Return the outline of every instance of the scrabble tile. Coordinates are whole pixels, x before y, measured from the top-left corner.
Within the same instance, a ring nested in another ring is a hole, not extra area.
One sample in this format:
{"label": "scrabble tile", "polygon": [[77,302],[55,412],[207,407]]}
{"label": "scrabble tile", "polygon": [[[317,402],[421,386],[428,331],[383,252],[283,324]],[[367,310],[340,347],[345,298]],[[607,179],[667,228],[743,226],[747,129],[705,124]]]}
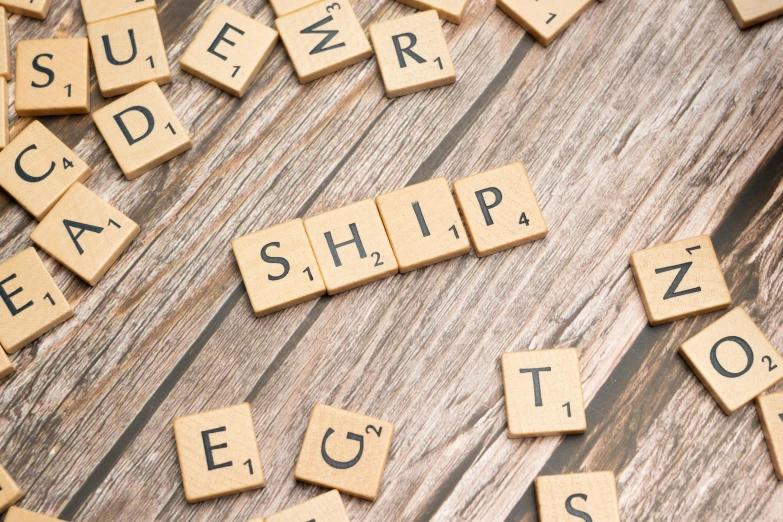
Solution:
{"label": "scrabble tile", "polygon": [[756,404],[759,417],[767,442],[775,471],[778,479],[783,481],[783,392],[779,392],[773,394],[761,395],[756,400]]}
{"label": "scrabble tile", "polygon": [[726,4],[734,17],[737,24],[741,29],[744,29],[771,19],[783,14],[783,0],[726,0]]}
{"label": "scrabble tile", "polygon": [[276,17],[280,17],[315,3],[318,0],[269,0]]}
{"label": "scrabble tile", "polygon": [[329,295],[335,294],[394,275],[398,272],[398,266],[374,200],[368,199],[313,217],[305,219],[304,225]]}
{"label": "scrabble tile", "polygon": [[39,221],[44,217],[73,183],[86,181],[92,174],[90,167],[42,124],[38,121],[32,121],[0,154],[0,186],[13,197],[16,201]]}
{"label": "scrabble tile", "polygon": [[633,252],[630,258],[630,263],[650,324],[656,325],[726,308],[731,305],[731,297],[709,236],[703,235]]}
{"label": "scrabble tile", "polygon": [[363,29],[348,0],[326,0],[295,11],[277,19],[276,25],[299,79],[300,83],[307,83],[369,58],[373,53]]}
{"label": "scrabble tile", "polygon": [[36,245],[92,286],[97,283],[138,235],[140,230],[138,225],[80,183],[75,183],[33,231],[30,238]]}
{"label": "scrabble tile", "polygon": [[49,115],[86,114],[90,112],[90,71],[89,44],[87,38],[58,38],[54,39],[26,40],[18,42],[16,57],[16,82],[15,105],[17,114],[22,117]]}
{"label": "scrabble tile", "polygon": [[5,352],[0,345],[0,379],[1,379],[15,372],[15,368],[6,354]]}
{"label": "scrabble tile", "polygon": [[161,85],[169,84],[172,80],[164,43],[155,9],[146,9],[141,11],[99,21],[88,24],[87,30],[100,89],[103,97],[111,97],[131,92],[150,82],[155,82]]}
{"label": "scrabble tile", "polygon": [[681,345],[679,352],[727,415],[732,413],[749,402],[783,378],[783,359],[743,309],[737,307]]}
{"label": "scrabble tile", "polygon": [[9,96],[7,79],[0,77],[0,151],[9,145],[10,139],[8,105]]}
{"label": "scrabble tile", "polygon": [[92,113],[95,123],[127,179],[132,180],[190,149],[192,145],[190,138],[157,84],[149,83],[124,97]]}
{"label": "scrabble tile", "polygon": [[399,267],[400,272],[404,273],[465,254],[470,251],[470,245],[449,186],[445,178],[437,178],[376,197],[376,202]]}
{"label": "scrabble tile", "polygon": [[455,24],[460,24],[462,20],[468,1],[469,0],[397,0],[401,3],[412,7],[421,11],[435,10],[440,18]]}
{"label": "scrabble tile", "polygon": [[614,474],[609,471],[598,472],[578,473],[561,475],[539,476],[535,480],[539,522],[571,522],[577,520],[592,520],[596,522],[620,522],[617,492]]}
{"label": "scrabble tile", "polygon": [[586,432],[586,419],[578,354],[576,349],[568,348],[503,353],[501,357],[502,370],[509,437],[514,438],[582,433]]}
{"label": "scrabble tile", "polygon": [[265,486],[253,421],[249,404],[243,403],[229,407],[178,418],[172,421],[185,494],[187,502],[192,503],[260,488]]}
{"label": "scrabble tile", "polygon": [[393,437],[394,425],[388,422],[317,403],[312,412],[294,474],[297,480],[328,488],[336,489],[343,493],[369,500],[375,500],[379,491],[381,480]]}
{"label": "scrabble tile", "polygon": [[306,522],[314,520],[318,522],[350,522],[347,515],[344,505],[337,490],[332,490],[275,514],[262,519],[256,519],[262,522]]}
{"label": "scrabble tile", "polygon": [[0,514],[4,513],[11,506],[23,497],[23,492],[4,468],[0,465]]}
{"label": "scrabble tile", "polygon": [[276,31],[237,11],[223,4],[218,3],[180,59],[180,66],[185,71],[241,99],[256,77],[277,43],[278,35]]}
{"label": "scrabble tile", "polygon": [[5,522],[63,522],[59,519],[44,515],[13,506],[11,507],[6,516]]}
{"label": "scrabble tile", "polygon": [[0,0],[0,6],[3,6],[7,11],[37,19],[44,20],[50,9],[52,0]]}
{"label": "scrabble tile", "polygon": [[111,1],[101,0],[81,0],[81,5],[85,20],[88,24],[109,18],[115,17],[140,11],[151,8],[155,10],[156,6],[155,0],[115,0]]}
{"label": "scrabble tile", "polygon": [[522,163],[514,163],[509,165],[467,177],[453,183],[454,193],[461,210],[477,255],[482,257],[545,237],[548,233],[548,229]]}
{"label": "scrabble tile", "polygon": [[0,343],[6,352],[14,353],[74,315],[69,304],[57,286],[33,247],[26,249],[0,265]]}
{"label": "scrabble tile", "polygon": [[255,314],[258,317],[319,297],[326,293],[326,288],[301,219],[296,219],[232,240],[232,248],[236,259]]}
{"label": "scrabble tile", "polygon": [[387,97],[392,98],[454,83],[456,79],[456,75],[449,51],[437,13],[431,10],[370,25],[369,32],[386,90]]}
{"label": "scrabble tile", "polygon": [[0,6],[0,76],[7,80],[11,80],[11,70],[10,47],[8,23],[8,17],[4,8]]}
{"label": "scrabble tile", "polygon": [[594,0],[549,0],[543,3],[536,0],[496,0],[497,6],[544,46],[548,45],[561,33],[591,4]]}

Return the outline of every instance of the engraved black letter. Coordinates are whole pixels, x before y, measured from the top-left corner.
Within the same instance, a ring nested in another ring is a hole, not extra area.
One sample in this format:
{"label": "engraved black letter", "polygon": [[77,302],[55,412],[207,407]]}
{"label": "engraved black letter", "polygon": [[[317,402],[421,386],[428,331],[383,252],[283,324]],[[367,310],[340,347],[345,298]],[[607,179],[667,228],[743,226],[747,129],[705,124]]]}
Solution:
{"label": "engraved black letter", "polygon": [[219,464],[214,464],[213,450],[227,448],[227,443],[212,446],[209,438],[210,434],[220,432],[226,431],[226,427],[222,427],[204,431],[201,432],[204,447],[208,470],[212,470],[232,466],[232,461]]}
{"label": "engraved black letter", "polygon": [[363,436],[348,432],[347,439],[357,441],[359,444],[359,449],[357,455],[349,461],[341,462],[343,461],[336,461],[329,456],[326,450],[326,444],[327,440],[334,432],[333,428],[328,428],[323,439],[322,438],[321,453],[322,457],[327,464],[337,469],[348,469],[356,465],[361,458],[363,451]]}
{"label": "engraved black letter", "polygon": [[687,262],[682,264],[670,266],[665,268],[655,269],[655,273],[658,274],[674,270],[680,270],[668,289],[663,298],[664,300],[688,294],[700,292],[702,288],[698,287],[685,290],[679,291],[677,289],[685,276],[692,265],[692,262]]}
{"label": "engraved black letter", "polygon": [[269,256],[266,252],[269,247],[273,247],[280,248],[280,242],[272,242],[265,245],[261,250],[261,257],[263,261],[272,264],[279,264],[283,266],[283,271],[281,275],[276,276],[269,274],[267,278],[271,281],[276,281],[285,278],[288,274],[290,270],[290,265],[285,258]]}
{"label": "engraved black letter", "polygon": [[[63,223],[79,254],[81,255],[85,252],[78,241],[79,237],[86,231],[100,234],[104,228],[64,219]],[[74,234],[73,229],[77,229],[78,233]]]}
{"label": "engraved black letter", "polygon": [[539,372],[547,372],[551,371],[551,367],[542,367],[544,368],[522,369],[519,370],[520,373],[531,373],[533,381],[534,391],[535,407],[542,407],[542,401],[540,385]]}
{"label": "engraved black letter", "polygon": [[413,202],[412,205],[415,214],[419,225],[423,235],[423,237],[427,237],[431,235],[427,225],[420,208],[419,202]]}
{"label": "engraved black letter", "polygon": [[12,275],[0,282],[0,297],[8,309],[12,316],[12,317],[17,315],[29,307],[33,306],[33,302],[31,301],[21,306],[21,308],[17,308],[11,300],[12,297],[22,292],[24,288],[20,287],[10,293],[9,294],[3,286],[4,285],[17,277],[16,274],[12,274]]}
{"label": "engraved black letter", "polygon": [[227,60],[227,57],[218,53],[216,50],[217,46],[223,41],[227,43],[232,46],[235,46],[235,42],[229,40],[225,38],[226,35],[229,30],[233,30],[237,32],[241,35],[245,35],[245,32],[236,27],[226,23],[221,30],[216,38],[212,43],[208,49],[208,52],[220,58],[225,61]]}
{"label": "engraved black letter", "polygon": [[333,45],[329,47],[324,47],[340,32],[337,30],[319,30],[318,28],[328,23],[334,19],[331,15],[323,19],[300,31],[301,34],[322,34],[326,35],[316,47],[312,49],[309,53],[311,55],[317,54],[326,51],[345,46],[344,42]]}
{"label": "engraved black letter", "polygon": [[[426,60],[411,50],[417,44],[417,37],[411,33],[403,33],[401,34],[392,36],[393,43],[398,60],[400,68],[406,68],[407,64],[405,60],[404,54],[408,54],[412,59],[418,63],[425,63]],[[409,39],[409,46],[403,48],[400,43],[400,39],[404,37]]]}
{"label": "engraved black letter", "polygon": [[45,54],[40,54],[34,57],[32,64],[33,69],[42,73],[46,75],[48,79],[46,83],[42,84],[36,83],[35,81],[31,82],[31,85],[36,88],[44,88],[52,84],[55,78],[54,71],[40,64],[39,65],[39,60],[44,57],[52,60],[54,55],[43,53]]}
{"label": "engraved black letter", "polygon": [[[748,372],[752,366],[754,359],[754,354],[749,344],[742,338],[734,336],[728,336],[718,341],[712,348],[710,354],[710,361],[715,370],[721,375],[728,378],[737,378]],[[717,349],[723,342],[733,342],[741,347],[747,359],[747,363],[744,369],[737,373],[730,372],[723,367],[719,361],[717,355]]]}
{"label": "engraved black letter", "polygon": [[106,55],[108,60],[110,64],[115,65],[124,65],[129,63],[133,61],[137,54],[137,49],[133,29],[129,29],[128,34],[130,39],[132,50],[130,58],[126,60],[121,62],[116,60],[114,57],[108,35],[103,35],[102,39],[105,50]]}
{"label": "engraved black letter", "polygon": [[[133,106],[113,116],[114,119],[120,128],[129,145],[132,145],[144,139],[153,131],[155,123],[153,115],[147,108],[140,106]],[[148,127],[146,131],[139,138],[134,138],[123,121],[122,116],[132,111],[140,112],[145,117]]]}
{"label": "engraved black letter", "polygon": [[[494,187],[490,187],[476,192],[475,193],[487,226],[493,225],[493,220],[490,214],[489,210],[499,205],[502,200],[502,195],[501,191]],[[494,202],[490,205],[487,204],[483,195],[488,192],[493,194],[495,198]]]}
{"label": "engraved black letter", "polygon": [[342,266],[342,263],[338,254],[337,249],[341,247],[346,246],[355,242],[361,259],[366,258],[367,256],[360,237],[355,223],[351,223],[349,226],[353,239],[338,244],[334,244],[331,232],[327,232],[324,234],[336,267]]}
{"label": "engraved black letter", "polygon": [[572,507],[571,503],[574,498],[579,498],[587,502],[587,495],[583,494],[573,494],[567,498],[565,503],[566,511],[570,514],[587,522],[592,522],[592,517],[588,514],[573,507]]}
{"label": "engraved black letter", "polygon": [[40,176],[31,176],[24,170],[21,164],[22,158],[25,154],[31,150],[37,150],[37,146],[33,144],[24,149],[17,157],[15,163],[15,169],[18,176],[23,180],[27,182],[33,183],[41,181],[48,177],[55,169],[55,162],[52,161],[47,172]]}

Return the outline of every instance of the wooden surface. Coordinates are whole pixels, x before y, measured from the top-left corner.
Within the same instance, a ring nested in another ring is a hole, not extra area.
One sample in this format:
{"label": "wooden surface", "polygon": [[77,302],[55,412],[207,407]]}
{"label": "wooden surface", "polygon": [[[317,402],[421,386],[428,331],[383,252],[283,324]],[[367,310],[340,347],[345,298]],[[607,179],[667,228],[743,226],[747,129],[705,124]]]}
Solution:
{"label": "wooden surface", "polygon": [[[458,74],[456,85],[388,101],[374,59],[301,87],[280,44],[242,101],[180,71],[177,60],[215,1],[162,0],[157,5],[175,81],[163,89],[193,139],[193,149],[133,182],[126,181],[88,115],[44,119],[44,123],[95,169],[86,185],[142,226],[142,234],[94,290],[48,258],[46,262],[75,309],[76,316],[13,358],[18,373],[0,384],[0,460],[27,493],[20,506],[68,520],[149,521],[244,520],[269,514],[325,491],[295,482],[293,470],[313,403],[320,402],[392,421],[397,427],[380,494],[375,503],[344,497],[353,521],[535,521],[535,475],[588,470],[615,471],[623,520],[775,520],[783,510],[783,486],[775,478],[755,409],[749,405],[727,418],[677,354],[677,346],[719,317],[721,312],[650,328],[627,261],[632,250],[675,239],[710,233],[736,305],[743,305],[779,351],[783,344],[783,19],[740,32],[722,0],[675,2],[612,1],[593,5],[547,49],[538,44],[489,0],[471,0],[461,25],[444,27]],[[440,175],[452,180],[519,160],[524,163],[551,231],[545,239],[479,260],[473,254],[258,319],[254,317],[230,248],[230,239],[294,217],[305,217]],[[243,402],[251,402],[267,486],[260,490],[191,506],[184,501],[171,424],[174,417]],[[519,440],[507,439],[499,360],[502,351],[577,346],[582,364],[588,428],[586,435]],[[11,16],[11,40],[86,35],[78,0],[59,0],[44,22]],[[5,194],[0,194],[0,260],[26,248],[36,222]],[[354,6],[363,25],[413,12],[395,1],[358,1]],[[262,0],[228,2],[272,26],[272,9]],[[92,110],[105,105],[92,76]],[[12,116],[13,135],[30,123]]]}

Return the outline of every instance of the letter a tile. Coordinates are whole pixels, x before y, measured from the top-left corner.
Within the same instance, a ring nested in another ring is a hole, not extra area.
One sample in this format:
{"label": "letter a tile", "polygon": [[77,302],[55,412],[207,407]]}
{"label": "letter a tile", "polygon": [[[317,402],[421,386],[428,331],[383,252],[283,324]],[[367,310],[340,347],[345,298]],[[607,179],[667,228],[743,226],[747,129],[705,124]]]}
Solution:
{"label": "letter a tile", "polygon": [[23,492],[4,468],[0,465],[0,515],[6,511],[15,503],[22,498]]}
{"label": "letter a tile", "polygon": [[545,2],[539,2],[535,0],[496,0],[497,6],[534,37],[543,45],[547,46],[561,33],[591,4],[594,0],[549,0]]}
{"label": "letter a tile", "polygon": [[314,520],[318,522],[350,522],[347,515],[344,505],[337,490],[332,490],[304,502],[262,519],[255,519],[260,522],[305,522]]}
{"label": "letter a tile", "polygon": [[157,84],[149,83],[130,94],[92,113],[92,117],[127,179],[132,180],[190,149],[192,145],[190,138]]}
{"label": "letter a tile", "polygon": [[50,9],[52,0],[0,0],[0,3],[7,11],[29,17],[42,20],[45,19]]}
{"label": "letter a tile", "polygon": [[301,83],[307,83],[369,58],[373,53],[363,29],[348,0],[327,0],[306,7],[276,19],[276,26]]}
{"label": "letter a tile", "polygon": [[596,522],[620,522],[620,518],[615,477],[611,471],[542,476],[535,479],[539,522],[569,522],[579,520],[592,520]]}
{"label": "letter a tile", "polygon": [[745,311],[738,307],[729,312],[680,346],[680,353],[685,360],[727,415],[732,413],[749,402],[783,378],[783,359]]}
{"label": "letter a tile", "polygon": [[110,1],[104,0],[81,0],[81,4],[85,20],[88,24],[102,20],[136,12],[151,8],[155,10],[156,6],[155,0],[114,0]]}
{"label": "letter a tile", "polygon": [[381,480],[390,448],[394,431],[394,425],[388,422],[320,404],[316,404],[312,412],[294,474],[297,480],[328,488],[336,489],[343,493],[369,500],[375,500],[379,491]]}
{"label": "letter a tile", "polygon": [[59,519],[19,508],[15,506],[11,507],[6,517],[5,522],[63,522]]}
{"label": "letter a tile", "polygon": [[726,308],[731,305],[731,297],[709,236],[703,235],[634,252],[629,260],[651,325],[656,325]]}
{"label": "letter a tile", "polygon": [[778,479],[783,481],[783,392],[759,396],[756,401],[756,404],[759,417],[767,442],[775,471]]}
{"label": "letter a tile", "polygon": [[260,488],[265,486],[253,421],[249,404],[244,403],[233,406],[174,419],[173,426],[186,501],[192,503]]}
{"label": "letter a tile", "polygon": [[783,0],[726,0],[726,3],[740,28],[744,29],[774,18],[783,14]]}
{"label": "letter a tile", "polygon": [[455,24],[460,24],[468,2],[468,0],[398,0],[399,2],[412,7],[421,11],[431,10],[435,10],[441,19],[448,21]]}

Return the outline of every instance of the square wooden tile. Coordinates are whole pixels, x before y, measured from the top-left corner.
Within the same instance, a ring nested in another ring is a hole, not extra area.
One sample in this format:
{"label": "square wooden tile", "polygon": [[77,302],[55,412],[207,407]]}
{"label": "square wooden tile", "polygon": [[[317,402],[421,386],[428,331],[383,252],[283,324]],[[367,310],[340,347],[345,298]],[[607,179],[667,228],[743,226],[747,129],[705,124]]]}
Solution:
{"label": "square wooden tile", "polygon": [[256,519],[262,522],[305,522],[314,520],[318,522],[350,522],[347,515],[344,505],[337,490],[333,490],[315,497],[297,505],[286,509],[273,515],[268,516],[264,519]]}
{"label": "square wooden tile", "polygon": [[40,221],[74,182],[85,182],[92,174],[90,167],[41,123],[35,120],[20,133],[0,153],[0,186],[34,217]]}
{"label": "square wooden tile", "polygon": [[276,31],[237,11],[223,4],[218,3],[180,59],[180,66],[185,71],[237,97],[242,97],[256,77],[277,43],[278,35]]}
{"label": "square wooden tile", "polygon": [[326,288],[301,219],[296,219],[232,240],[231,245],[255,314],[258,317],[320,297],[326,293]]}
{"label": "square wooden tile", "polygon": [[182,125],[157,84],[151,83],[92,113],[94,121],[127,179],[133,180],[191,148],[192,144],[186,130]]}
{"label": "square wooden tile", "polygon": [[[0,379],[1,379],[15,372],[15,368],[6,354],[1,345],[0,348]],[[2,487],[1,483],[0,487]]]}
{"label": "square wooden tile", "polygon": [[732,413],[749,402],[783,378],[783,359],[756,325],[743,308],[738,307],[729,312],[680,346],[679,352],[727,415]]}
{"label": "square wooden tile", "polygon": [[726,0],[726,3],[740,28],[744,29],[771,19],[783,14],[783,0]]}
{"label": "square wooden tile", "polygon": [[307,83],[369,58],[373,53],[363,29],[348,0],[326,0],[303,8],[276,19],[276,26],[298,76],[300,83]]}
{"label": "square wooden tile", "polygon": [[36,245],[92,286],[96,284],[117,260],[139,234],[140,230],[138,225],[80,183],[75,183],[33,231],[30,238]]}
{"label": "square wooden tile", "polygon": [[369,32],[388,98],[392,98],[454,83],[456,75],[444,34],[437,13],[431,10],[399,18],[388,20],[370,25]]}
{"label": "square wooden tile", "polygon": [[412,7],[421,11],[435,10],[440,18],[455,24],[460,24],[462,20],[468,1],[469,0],[397,0],[398,2]]}
{"label": "square wooden tile", "polygon": [[20,41],[17,46],[16,59],[16,81],[15,106],[17,114],[22,117],[28,117],[48,115],[87,114],[90,110],[90,70],[89,43],[87,38],[57,38],[53,39],[29,40]]}
{"label": "square wooden tile", "polygon": [[731,297],[710,238],[707,234],[691,238],[649,248],[631,253],[630,263],[650,324],[656,325],[726,308],[731,305]]}
{"label": "square wooden tile", "polygon": [[111,1],[101,0],[81,0],[81,5],[85,20],[88,24],[105,19],[132,13],[152,8],[156,10],[156,4],[155,0],[115,0]]}
{"label": "square wooden tile", "polygon": [[323,487],[336,489],[343,493],[369,500],[376,500],[386,462],[390,449],[395,425],[385,421],[320,404],[316,404],[312,412],[294,472],[296,479]]}
{"label": "square wooden tile", "polygon": [[570,522],[578,520],[592,520],[598,522],[620,522],[618,499],[614,473],[609,471],[598,472],[578,473],[561,475],[539,476],[535,480],[539,522]]}
{"label": "square wooden tile", "polygon": [[0,343],[6,352],[14,353],[74,315],[69,304],[57,286],[33,247],[26,249],[0,265]]}
{"label": "square wooden tile", "polygon": [[8,23],[8,16],[4,7],[0,7],[0,76],[7,80],[11,80],[11,70],[10,45]]}
{"label": "square wooden tile", "polygon": [[0,4],[9,12],[18,14],[41,20],[45,19],[51,6],[52,0],[0,0]]}
{"label": "square wooden tile", "polygon": [[586,432],[586,420],[579,360],[577,350],[572,348],[566,348],[502,353],[501,360],[509,438],[515,438],[582,433]]}
{"label": "square wooden tile", "polygon": [[249,403],[237,405],[178,418],[173,421],[173,426],[185,495],[188,502],[192,503],[260,488],[265,485],[256,436]]}
{"label": "square wooden tile", "polygon": [[6,512],[9,508],[11,506],[23,497],[23,492],[10,475],[1,465],[0,467],[0,514]]}
{"label": "square wooden tile", "polygon": [[776,474],[778,479],[783,481],[783,392],[779,392],[773,394],[761,395],[756,400],[756,404],[759,417],[765,436]]}
{"label": "square wooden tile", "polygon": [[591,4],[594,0],[549,0],[543,3],[536,0],[496,0],[497,6],[502,10],[524,29],[538,40],[542,45],[547,46],[561,33]]}
{"label": "square wooden tile", "polygon": [[329,295],[335,294],[394,275],[398,272],[397,262],[374,200],[367,199],[320,215],[305,219],[304,225]]}
{"label": "square wooden tile", "polygon": [[37,513],[13,506],[11,507],[6,516],[5,522],[63,522],[59,519]]}
{"label": "square wooden tile", "polygon": [[111,97],[131,92],[150,82],[155,82],[161,85],[169,84],[172,79],[165,47],[155,9],[147,9],[141,11],[99,21],[88,24],[87,30],[100,89],[103,97]]}
{"label": "square wooden tile", "polygon": [[10,140],[9,117],[8,111],[9,101],[9,92],[7,80],[4,78],[0,77],[0,150],[8,146]]}
{"label": "square wooden tile", "polygon": [[376,197],[376,202],[401,273],[405,273],[426,266],[466,254],[470,251],[470,245],[449,186],[445,178],[437,178]]}
{"label": "square wooden tile", "polygon": [[454,193],[468,229],[477,256],[482,257],[545,237],[548,233],[548,229],[525,170],[521,163],[514,163],[509,165],[474,175],[453,182]]}
{"label": "square wooden tile", "polygon": [[276,17],[280,17],[315,3],[318,0],[269,0]]}

